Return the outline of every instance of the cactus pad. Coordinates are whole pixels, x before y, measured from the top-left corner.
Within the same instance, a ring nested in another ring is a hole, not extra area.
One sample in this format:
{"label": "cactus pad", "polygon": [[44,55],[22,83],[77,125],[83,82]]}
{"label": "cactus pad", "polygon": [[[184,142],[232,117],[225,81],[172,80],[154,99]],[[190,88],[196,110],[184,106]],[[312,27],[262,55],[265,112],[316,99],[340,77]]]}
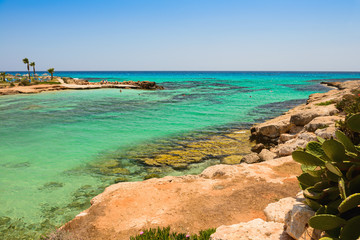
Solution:
{"label": "cactus pad", "polygon": [[295,161],[305,165],[314,166],[324,166],[325,163],[319,158],[309,153],[302,151],[297,150],[292,153],[292,156]]}
{"label": "cactus pad", "polygon": [[335,133],[335,135],[339,142],[340,141],[345,147],[345,149],[351,152],[356,152],[355,146],[354,145],[351,141],[345,134],[338,130]]}
{"label": "cactus pad", "polygon": [[337,162],[341,162],[344,160],[345,156],[345,148],[343,144],[338,141],[337,141],[333,139],[329,139],[331,140],[327,140],[324,142],[322,148],[323,146],[324,151],[326,154],[332,161]]}
{"label": "cactus pad", "polygon": [[340,238],[342,239],[351,240],[355,240],[359,238],[360,236],[360,216],[357,216],[347,221],[346,225],[343,228],[341,232]]}
{"label": "cactus pad", "polygon": [[360,193],[357,193],[353,194],[348,197],[340,204],[338,208],[340,213],[342,213],[350,210],[360,205]]}
{"label": "cactus pad", "polygon": [[353,131],[358,132],[360,132],[360,114],[357,114],[352,116],[347,120],[347,124],[349,128]]}
{"label": "cactus pad", "polygon": [[329,230],[334,229],[343,225],[346,224],[346,220],[341,218],[334,215],[326,214],[318,214],[320,215],[316,215],[310,218],[309,223],[310,226],[316,229],[325,230]]}
{"label": "cactus pad", "polygon": [[341,171],[333,164],[329,162],[326,162],[325,165],[328,170],[340,177],[343,175]]}
{"label": "cactus pad", "polygon": [[311,141],[307,144],[306,148],[306,152],[307,152],[318,157],[320,157],[325,154],[324,149],[323,151],[321,143],[312,141]]}

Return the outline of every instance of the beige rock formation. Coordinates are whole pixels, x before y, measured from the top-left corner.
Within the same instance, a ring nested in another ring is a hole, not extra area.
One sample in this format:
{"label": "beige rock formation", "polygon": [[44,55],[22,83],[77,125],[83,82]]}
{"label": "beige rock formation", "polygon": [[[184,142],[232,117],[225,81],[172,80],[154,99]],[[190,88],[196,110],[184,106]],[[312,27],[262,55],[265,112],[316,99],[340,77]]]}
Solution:
{"label": "beige rock formation", "polygon": [[293,206],[291,210],[287,213],[285,218],[286,232],[293,238],[299,240],[309,240],[307,239],[317,240],[321,237],[321,230],[315,230],[308,225],[308,222],[311,217],[315,215],[315,212],[302,202],[296,201]]}
{"label": "beige rock formation", "polygon": [[224,165],[218,165],[207,168],[201,175],[177,177],[167,177],[160,179],[152,179],[141,182],[119,183],[111,186],[91,201],[93,205],[64,226],[61,231],[70,231],[75,240],[77,236],[92,239],[109,239],[128,240],[130,236],[138,233],[142,230],[152,227],[162,227],[171,226],[174,231],[196,233],[200,230],[217,227],[224,225],[230,225],[259,218],[266,219],[263,210],[269,203],[281,198],[296,195],[299,189],[296,177],[301,171],[299,165],[293,161],[290,156],[256,164]]}
{"label": "beige rock formation", "polygon": [[286,198],[280,199],[279,201],[272,203],[271,203],[264,209],[264,213],[267,221],[271,221],[280,223],[284,224],[285,222],[285,218],[287,214],[293,207],[293,206],[296,202],[296,198],[292,197],[288,197]]}
{"label": "beige rock formation", "polygon": [[248,222],[236,224],[228,226],[221,226],[217,229],[215,233],[211,235],[210,240],[270,240],[293,240],[284,232],[282,223],[274,222],[267,222],[261,219],[255,219]]}

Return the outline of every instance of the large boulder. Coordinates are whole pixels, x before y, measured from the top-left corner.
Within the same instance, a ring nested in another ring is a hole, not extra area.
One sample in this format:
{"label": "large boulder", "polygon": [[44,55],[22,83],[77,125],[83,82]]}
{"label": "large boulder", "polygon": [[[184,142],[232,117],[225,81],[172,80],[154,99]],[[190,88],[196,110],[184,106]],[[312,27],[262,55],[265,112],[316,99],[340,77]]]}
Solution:
{"label": "large boulder", "polygon": [[257,144],[251,148],[251,151],[256,153],[260,153],[265,147],[265,145],[261,143],[260,143],[258,144]]}
{"label": "large boulder", "polygon": [[304,133],[300,133],[298,136],[298,140],[299,139],[303,140],[307,142],[313,141],[317,141],[317,138],[315,134],[310,132],[302,132]]}
{"label": "large boulder", "polygon": [[264,210],[264,214],[265,214],[267,221],[279,222],[280,223],[285,223],[285,217],[288,212],[292,209],[297,200],[295,198],[291,197],[286,197],[288,198],[283,198],[278,201],[274,203],[270,203]]}
{"label": "large boulder", "polygon": [[228,226],[221,226],[217,228],[215,233],[211,235],[210,240],[252,240],[256,239],[279,240],[291,240],[291,238],[284,232],[283,227],[283,223],[271,222],[266,222],[263,220],[258,218],[248,222],[245,222]]}
{"label": "large boulder", "polygon": [[287,156],[291,155],[293,151],[300,147],[300,148],[304,148],[306,146],[307,142],[306,140],[300,139],[293,139],[283,144],[281,144],[277,146],[277,150],[278,156],[282,157],[283,156]]}
{"label": "large boulder", "polygon": [[261,161],[267,161],[273,159],[277,156],[277,154],[266,149],[264,149],[258,154],[260,155],[258,155]]}
{"label": "large boulder", "polygon": [[321,116],[331,116],[339,112],[334,105],[330,105],[326,106],[321,106],[313,107],[310,109],[298,112],[298,113],[292,115],[289,122],[297,126],[304,126],[310,122],[315,118]]}
{"label": "large boulder", "polygon": [[288,235],[297,240],[304,240],[308,239],[317,240],[321,237],[321,230],[316,230],[312,228],[308,225],[308,222],[311,217],[315,215],[315,212],[308,206],[301,202],[297,201],[293,206],[291,210],[286,214],[285,221],[285,228]]}
{"label": "large boulder", "polygon": [[291,134],[283,133],[285,134],[281,134],[279,139],[281,143],[282,142],[283,143],[295,138],[296,136],[295,134]]}
{"label": "large boulder", "polygon": [[306,112],[302,112],[292,115],[290,119],[290,122],[298,126],[303,126],[305,125],[315,118],[319,116],[319,113],[318,113],[314,111],[308,111]]}
{"label": "large boulder", "polygon": [[243,162],[246,163],[251,164],[256,163],[261,161],[260,157],[257,155],[259,154],[253,153],[249,154],[248,154],[244,156],[241,160],[242,164]]}
{"label": "large boulder", "polygon": [[323,129],[329,127],[327,126],[333,125],[335,121],[341,120],[342,118],[338,116],[323,116],[321,117],[317,117],[304,126],[305,129],[310,132],[314,132],[318,129]]}
{"label": "large boulder", "polygon": [[335,137],[335,133],[336,129],[334,124],[326,128],[321,129],[317,129],[315,132],[316,135],[322,138],[326,139],[330,139],[331,137]]}

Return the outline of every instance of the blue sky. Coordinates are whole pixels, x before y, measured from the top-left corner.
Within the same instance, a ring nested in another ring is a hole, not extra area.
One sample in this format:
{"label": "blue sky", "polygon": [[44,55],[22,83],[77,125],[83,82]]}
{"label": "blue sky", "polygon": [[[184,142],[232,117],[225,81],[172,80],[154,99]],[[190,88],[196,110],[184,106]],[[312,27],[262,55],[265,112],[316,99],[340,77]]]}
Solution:
{"label": "blue sky", "polygon": [[275,70],[346,71],[360,71],[360,0],[116,0],[70,0],[0,0],[0,70],[26,70],[21,60],[26,57],[35,62],[38,70],[43,70],[53,66],[56,70],[244,70]]}

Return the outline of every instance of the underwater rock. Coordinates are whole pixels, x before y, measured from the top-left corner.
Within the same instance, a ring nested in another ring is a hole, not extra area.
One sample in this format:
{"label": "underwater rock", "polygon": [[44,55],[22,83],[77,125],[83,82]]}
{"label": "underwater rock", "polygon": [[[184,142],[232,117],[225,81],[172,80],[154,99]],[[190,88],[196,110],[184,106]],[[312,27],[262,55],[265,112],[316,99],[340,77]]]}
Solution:
{"label": "underwater rock", "polygon": [[115,179],[114,178],[114,183],[125,182],[129,181],[128,180],[127,178],[123,177],[119,177]]}
{"label": "underwater rock", "polygon": [[58,188],[60,188],[64,186],[64,184],[59,182],[49,182],[47,183],[46,183],[41,187],[38,188],[38,190],[54,190]]}
{"label": "underwater rock", "polygon": [[153,178],[160,178],[160,175],[156,174],[150,174],[146,175],[143,179],[146,180]]}
{"label": "underwater rock", "polygon": [[243,159],[243,155],[229,155],[231,156],[224,157],[221,161],[222,164],[226,164],[231,165],[236,164],[240,164],[241,160]]}
{"label": "underwater rock", "polygon": [[0,165],[7,168],[23,168],[30,167],[31,163],[29,162],[22,162],[20,163],[7,163]]}
{"label": "underwater rock", "polygon": [[174,163],[176,164],[172,164],[173,169],[178,170],[184,170],[188,168],[188,164],[184,163]]}

